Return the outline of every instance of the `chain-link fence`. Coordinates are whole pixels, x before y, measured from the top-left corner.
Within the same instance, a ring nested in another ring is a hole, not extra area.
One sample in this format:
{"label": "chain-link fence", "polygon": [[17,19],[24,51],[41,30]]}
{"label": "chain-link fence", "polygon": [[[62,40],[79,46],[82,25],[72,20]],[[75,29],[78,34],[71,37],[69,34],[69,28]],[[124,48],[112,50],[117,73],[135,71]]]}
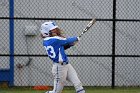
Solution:
{"label": "chain-link fence", "polygon": [[[52,21],[56,21],[57,25],[64,30],[66,36],[75,36],[79,35],[86,26],[90,19],[94,17],[97,19],[96,24],[82,37],[80,42],[74,47],[66,51],[68,55],[70,63],[73,65],[77,72],[79,77],[82,82],[84,86],[140,86],[140,49],[139,51],[140,43],[139,31],[140,27],[140,1],[136,0],[77,0],[79,1],[71,0],[1,0],[0,5],[0,41],[0,82],[6,81],[10,82],[10,86],[27,86],[44,85],[48,85],[53,86],[53,77],[51,72],[52,62],[47,56],[43,46],[42,45],[42,40],[40,37],[40,31],[39,33],[40,26],[43,22],[51,20]],[[72,86],[72,83],[66,82],[65,86]]]}

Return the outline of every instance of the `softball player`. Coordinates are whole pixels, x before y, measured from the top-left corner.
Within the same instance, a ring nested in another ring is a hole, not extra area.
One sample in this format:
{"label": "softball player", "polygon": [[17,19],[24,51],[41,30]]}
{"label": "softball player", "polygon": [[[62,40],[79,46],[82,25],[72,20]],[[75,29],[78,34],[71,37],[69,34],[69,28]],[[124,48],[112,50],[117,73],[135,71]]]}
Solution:
{"label": "softball player", "polygon": [[76,93],[85,93],[85,91],[82,86],[81,82],[77,76],[77,74],[75,70],[72,66],[68,60],[66,53],[65,55],[65,50],[69,48],[74,45],[75,45],[75,42],[79,41],[79,37],[75,37],[65,38],[65,37],[61,35],[61,31],[58,27],[54,22],[46,22],[41,25],[41,35],[44,40],[43,41],[43,45],[45,48],[49,58],[53,61],[52,74],[53,72],[54,78],[54,87],[52,91],[48,91],[45,93],[61,93],[63,89],[65,81],[67,80],[73,83],[76,90]]}

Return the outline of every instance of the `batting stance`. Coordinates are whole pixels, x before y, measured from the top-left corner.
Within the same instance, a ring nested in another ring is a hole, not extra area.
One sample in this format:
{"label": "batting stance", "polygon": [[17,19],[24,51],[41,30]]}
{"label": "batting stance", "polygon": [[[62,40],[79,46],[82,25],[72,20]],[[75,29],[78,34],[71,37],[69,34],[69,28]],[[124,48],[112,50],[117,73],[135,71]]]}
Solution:
{"label": "batting stance", "polygon": [[41,25],[41,35],[44,40],[43,41],[43,45],[45,48],[49,57],[53,62],[52,72],[54,76],[54,86],[53,91],[48,91],[45,93],[61,93],[63,89],[65,81],[67,80],[73,83],[76,90],[76,93],[85,93],[85,91],[82,86],[81,82],[77,76],[77,74],[75,70],[72,66],[68,60],[67,56],[65,52],[66,49],[70,48],[70,47],[75,45],[75,42],[79,41],[79,37],[71,37],[67,38],[63,36],[62,37],[61,31],[57,25],[53,22],[46,22]]}

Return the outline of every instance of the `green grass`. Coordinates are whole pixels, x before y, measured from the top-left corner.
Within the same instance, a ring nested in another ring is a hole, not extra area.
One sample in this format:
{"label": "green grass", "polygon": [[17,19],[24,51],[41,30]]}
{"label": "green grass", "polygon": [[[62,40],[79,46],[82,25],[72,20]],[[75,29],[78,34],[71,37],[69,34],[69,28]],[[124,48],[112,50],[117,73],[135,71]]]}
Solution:
{"label": "green grass", "polygon": [[[84,88],[86,89],[86,93],[140,93],[140,87],[135,87],[121,88],[117,88],[113,89],[106,87],[102,88],[104,87],[95,87],[93,88]],[[45,91],[44,90],[40,90],[36,91],[38,90],[33,90],[29,88],[7,88],[3,89],[5,88],[0,88],[0,93],[45,93]],[[62,93],[75,93],[75,90],[72,88],[69,89],[65,88]]]}

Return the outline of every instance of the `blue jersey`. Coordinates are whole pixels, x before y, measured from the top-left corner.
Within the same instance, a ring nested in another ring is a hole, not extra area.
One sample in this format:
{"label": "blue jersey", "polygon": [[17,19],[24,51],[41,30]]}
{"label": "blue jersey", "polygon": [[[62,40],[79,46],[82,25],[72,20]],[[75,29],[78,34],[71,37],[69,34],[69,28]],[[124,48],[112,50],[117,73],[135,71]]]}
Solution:
{"label": "blue jersey", "polygon": [[[67,64],[68,60],[67,55],[65,53],[65,48],[66,50],[65,46],[68,45],[72,44],[73,43],[78,40],[77,37],[64,38],[57,36],[53,36],[55,37],[48,37],[43,40],[43,45],[45,48],[50,59],[54,61],[53,62],[57,63],[60,62],[66,62]],[[69,45],[68,47],[70,47]]]}

